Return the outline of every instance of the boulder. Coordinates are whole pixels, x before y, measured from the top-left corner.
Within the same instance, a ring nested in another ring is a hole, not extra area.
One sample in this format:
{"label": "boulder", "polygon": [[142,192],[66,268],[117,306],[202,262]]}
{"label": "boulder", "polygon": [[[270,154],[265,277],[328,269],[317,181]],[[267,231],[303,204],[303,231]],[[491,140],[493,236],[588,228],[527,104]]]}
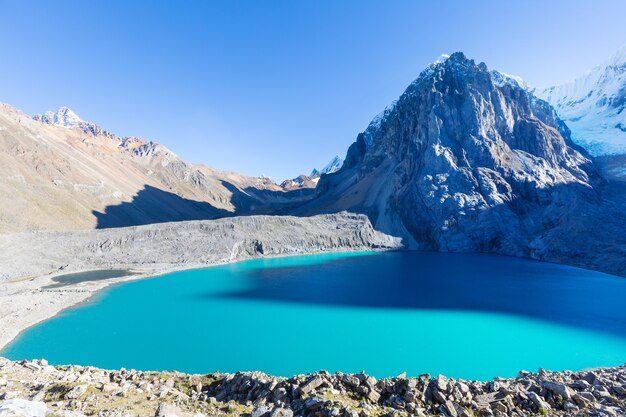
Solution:
{"label": "boulder", "polygon": [[160,403],[156,410],[155,417],[183,417],[183,412],[179,408],[173,405],[164,403]]}
{"label": "boulder", "polygon": [[83,384],[76,386],[64,395],[65,400],[66,399],[76,399],[83,395],[87,390],[90,386],[87,384]]}
{"label": "boulder", "polygon": [[279,407],[274,407],[270,413],[270,417],[293,417],[293,412],[291,409]]}
{"label": "boulder", "polygon": [[548,390],[560,396],[566,400],[570,400],[571,396],[570,389],[565,385],[549,381],[544,381],[542,386]]}
{"label": "boulder", "polygon": [[551,406],[540,396],[536,393],[531,391],[527,395],[529,399],[533,402],[538,409],[547,411],[551,409]]}
{"label": "boulder", "polygon": [[36,401],[30,401],[16,398],[0,403],[0,417],[10,416],[23,417],[45,417],[48,408],[44,402]]}
{"label": "boulder", "polygon": [[312,392],[313,392],[320,386],[324,383],[324,381],[321,377],[317,376],[315,376],[300,388],[301,392],[306,395]]}

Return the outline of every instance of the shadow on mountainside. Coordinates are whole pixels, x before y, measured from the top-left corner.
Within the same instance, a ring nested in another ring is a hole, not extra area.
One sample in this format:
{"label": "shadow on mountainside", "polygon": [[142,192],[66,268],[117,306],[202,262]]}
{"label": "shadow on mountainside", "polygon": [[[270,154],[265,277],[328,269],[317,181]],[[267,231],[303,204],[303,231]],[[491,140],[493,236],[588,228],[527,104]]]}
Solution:
{"label": "shadow on mountainside", "polygon": [[173,193],[165,191],[146,184],[144,188],[136,194],[131,202],[123,202],[117,205],[105,207],[104,212],[92,211],[97,220],[97,229],[132,226],[175,221],[196,220],[206,220],[235,215],[233,213],[223,209],[217,208],[206,202],[185,199]]}
{"label": "shadow on mountainside", "polygon": [[226,181],[221,181],[222,186],[231,193],[230,202],[235,208],[234,212],[216,207],[207,202],[187,199],[170,192],[148,185],[134,196],[132,201],[106,207],[104,212],[92,211],[97,220],[97,229],[133,226],[157,223],[193,220],[208,220],[226,217],[268,214],[286,214],[293,205],[299,204],[313,195],[314,189],[288,191],[288,192],[257,189],[249,186],[243,190]]}

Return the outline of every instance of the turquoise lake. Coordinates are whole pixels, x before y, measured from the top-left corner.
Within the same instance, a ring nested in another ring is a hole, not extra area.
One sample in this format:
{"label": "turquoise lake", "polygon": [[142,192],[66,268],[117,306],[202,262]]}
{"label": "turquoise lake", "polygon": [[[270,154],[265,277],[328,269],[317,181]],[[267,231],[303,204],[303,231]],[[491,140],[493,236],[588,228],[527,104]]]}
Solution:
{"label": "turquoise lake", "polygon": [[351,372],[365,371],[378,377],[393,376],[405,370],[411,376],[427,373],[482,380],[497,376],[514,376],[522,369],[578,370],[591,367],[623,365],[626,361],[626,279],[571,267],[500,256],[419,252],[395,252],[375,254],[333,254],[256,260],[183,272],[112,286],[87,303],[71,309],[22,333],[0,355],[13,359],[47,358],[53,364],[79,364],[110,368],[124,367],[145,370],[174,370],[197,373],[258,370],[284,376],[321,370]]}

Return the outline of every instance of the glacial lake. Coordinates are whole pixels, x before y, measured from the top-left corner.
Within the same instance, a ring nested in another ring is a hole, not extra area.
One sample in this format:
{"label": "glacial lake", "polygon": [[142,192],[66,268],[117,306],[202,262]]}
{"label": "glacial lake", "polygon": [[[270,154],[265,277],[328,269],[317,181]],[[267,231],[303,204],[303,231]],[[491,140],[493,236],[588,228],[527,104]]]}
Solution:
{"label": "glacial lake", "polygon": [[321,370],[351,372],[365,371],[378,377],[393,376],[405,371],[412,377],[424,373],[483,380],[496,376],[513,377],[522,369],[536,372],[540,367],[552,370],[578,370],[591,367],[623,365],[626,361],[626,279],[566,266],[491,255],[418,252],[393,252],[389,253],[334,254],[255,260],[197,270],[190,270],[113,286],[86,303],[69,310],[24,332],[0,354],[11,359],[47,358],[53,364],[79,364],[110,368],[132,368],[144,370],[173,370],[198,373],[258,370],[284,376]]}

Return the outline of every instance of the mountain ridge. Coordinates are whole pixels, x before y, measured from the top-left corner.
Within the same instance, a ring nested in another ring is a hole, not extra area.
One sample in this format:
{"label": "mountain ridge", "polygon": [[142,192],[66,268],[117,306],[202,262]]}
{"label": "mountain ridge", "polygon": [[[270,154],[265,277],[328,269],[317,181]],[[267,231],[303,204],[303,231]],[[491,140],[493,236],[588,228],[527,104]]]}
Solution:
{"label": "mountain ridge", "polygon": [[626,45],[614,54],[611,58],[571,81],[560,85],[535,90],[536,94],[553,105],[556,110],[571,130],[574,141],[585,148],[595,157],[610,155],[626,154]]}
{"label": "mountain ridge", "polygon": [[[119,137],[94,123],[84,121],[68,108],[33,117],[3,103],[0,107],[0,179],[0,194],[13,197],[6,201],[0,216],[0,232],[31,230],[71,230],[100,227],[123,226],[169,221],[210,219],[238,214],[263,214],[272,210],[271,206],[287,199],[287,192],[272,182],[228,172],[222,172],[206,166],[188,164],[170,150],[158,143],[134,137]],[[291,193],[289,198],[302,198]]]}
{"label": "mountain ridge", "polygon": [[[0,107],[0,175],[9,180],[0,184],[0,192],[15,197],[0,216],[0,231],[43,229],[114,227],[167,221],[196,220],[248,214],[292,214],[301,216],[346,211],[367,214],[378,231],[403,238],[406,245],[414,249],[491,252],[572,264],[618,273],[626,269],[624,237],[619,232],[625,223],[626,191],[604,179],[594,158],[572,140],[570,130],[550,104],[534,95],[522,79],[491,69],[457,52],[426,67],[397,100],[372,120],[348,150],[340,168],[336,157],[328,165],[328,172],[316,178],[302,175],[278,186],[271,180],[247,177],[187,163],[161,145],[138,138],[120,138],[84,121],[67,108],[32,118],[8,106]],[[584,252],[574,243],[583,239],[591,248]]]}

